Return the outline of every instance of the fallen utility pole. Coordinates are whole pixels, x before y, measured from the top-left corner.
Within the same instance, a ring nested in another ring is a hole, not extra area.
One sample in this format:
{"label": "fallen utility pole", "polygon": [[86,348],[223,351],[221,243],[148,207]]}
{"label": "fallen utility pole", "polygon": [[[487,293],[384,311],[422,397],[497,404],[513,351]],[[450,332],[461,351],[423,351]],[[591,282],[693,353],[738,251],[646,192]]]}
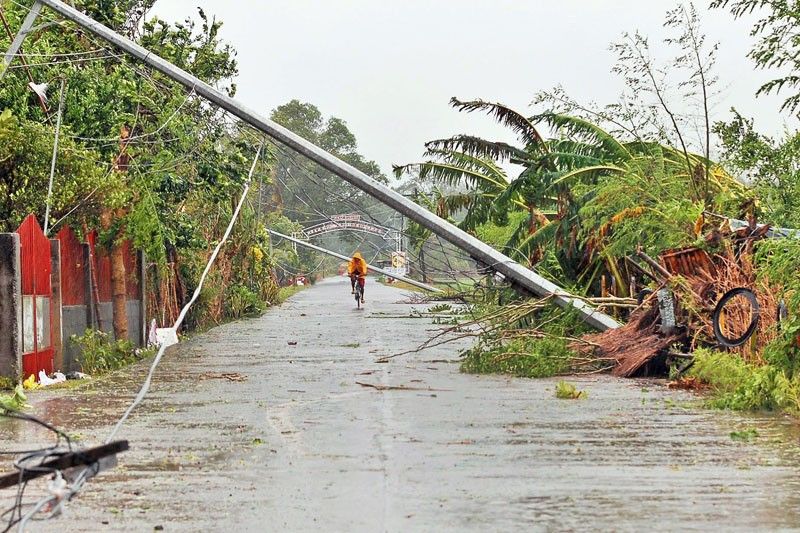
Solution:
{"label": "fallen utility pole", "polygon": [[129,450],[129,444],[127,440],[113,442],[93,448],[66,453],[55,458],[32,467],[30,469],[24,468],[20,471],[0,476],[0,489],[6,488],[29,481],[33,479],[51,474],[55,470],[64,471],[76,467],[97,465],[97,469],[93,474],[105,468],[115,466],[115,460],[103,461],[109,457],[114,457],[119,453]]}
{"label": "fallen utility pole", "polygon": [[528,269],[476,238],[451,224],[334,156],[284,127],[255,112],[196,77],[190,74],[59,0],[38,0],[61,15],[115,46],[240,119],[270,137],[321,166],[466,252],[476,261],[501,274],[514,286],[541,297],[551,297],[555,303],[565,308],[574,308],[585,322],[601,330],[617,328],[619,324],[614,318],[596,310],[585,302],[576,298],[555,284]]}
{"label": "fallen utility pole", "polygon": [[[350,258],[346,256],[293,237],[288,236],[272,230],[266,230],[274,236],[288,240],[294,243],[325,254],[338,258],[349,262]],[[367,264],[369,269],[420,288],[431,292],[442,293],[442,290],[427,284],[402,276],[397,275],[386,270]]]}

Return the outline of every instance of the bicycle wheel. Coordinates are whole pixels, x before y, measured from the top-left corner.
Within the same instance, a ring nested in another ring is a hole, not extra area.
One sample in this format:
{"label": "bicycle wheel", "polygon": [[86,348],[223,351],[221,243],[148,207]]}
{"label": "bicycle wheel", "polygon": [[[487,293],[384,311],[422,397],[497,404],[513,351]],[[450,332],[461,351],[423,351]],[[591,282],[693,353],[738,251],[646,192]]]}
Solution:
{"label": "bicycle wheel", "polygon": [[754,292],[746,288],[740,287],[729,290],[724,294],[717,304],[712,315],[712,323],[714,335],[721,346],[731,348],[741,346],[752,336],[756,329],[759,321],[760,307]]}
{"label": "bicycle wheel", "polygon": [[362,291],[362,289],[357,281],[355,289],[355,298],[357,305],[357,309],[360,309],[361,305]]}

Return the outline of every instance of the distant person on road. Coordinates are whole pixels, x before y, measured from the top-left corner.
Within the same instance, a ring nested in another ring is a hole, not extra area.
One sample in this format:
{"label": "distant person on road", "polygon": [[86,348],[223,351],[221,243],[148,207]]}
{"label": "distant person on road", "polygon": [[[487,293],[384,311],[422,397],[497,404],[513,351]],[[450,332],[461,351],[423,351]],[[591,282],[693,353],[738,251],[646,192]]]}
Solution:
{"label": "distant person on road", "polygon": [[365,281],[365,277],[367,274],[367,266],[366,262],[361,255],[359,251],[356,251],[348,264],[348,268],[347,271],[351,281],[351,294],[355,294],[355,285],[357,281],[361,288],[362,297],[361,302],[365,303],[364,295]]}

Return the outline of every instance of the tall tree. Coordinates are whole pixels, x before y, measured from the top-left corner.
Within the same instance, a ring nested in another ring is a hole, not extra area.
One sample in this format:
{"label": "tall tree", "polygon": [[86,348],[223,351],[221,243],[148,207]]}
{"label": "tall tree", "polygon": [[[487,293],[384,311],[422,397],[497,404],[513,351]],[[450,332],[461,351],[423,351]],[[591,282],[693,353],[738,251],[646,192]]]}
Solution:
{"label": "tall tree", "polygon": [[800,5],[794,0],[715,0],[710,3],[712,8],[728,9],[736,19],[741,18],[757,13],[760,18],[754,24],[749,35],[758,39],[748,55],[755,63],[757,67],[782,71],[780,75],[762,85],[756,95],[778,93],[785,90],[790,92],[781,106],[781,110],[796,113],[800,107],[800,41],[797,36],[800,31]]}
{"label": "tall tree", "polygon": [[[271,208],[280,208],[290,219],[303,223],[319,220],[337,214],[355,212],[374,222],[399,228],[399,217],[387,212],[380,203],[334,174],[310,161],[283,148],[278,148],[272,198]],[[336,117],[327,117],[313,104],[293,100],[276,108],[271,115],[273,120],[333,154],[380,182],[388,183],[377,162],[368,159],[358,152],[357,140],[345,121]],[[358,235],[338,234],[331,239],[336,246],[349,249],[365,244],[378,251],[387,244],[378,237]]]}
{"label": "tall tree", "polygon": [[[66,77],[67,92],[59,162],[72,160],[65,152],[75,145],[81,145],[106,167],[94,175],[97,182],[71,205],[55,212],[57,223],[104,228],[102,241],[109,247],[113,263],[112,276],[115,298],[115,333],[118,338],[125,337],[124,288],[126,275],[121,257],[123,240],[130,238],[147,252],[150,259],[163,265],[173,249],[200,251],[212,209],[225,208],[246,174],[253,151],[252,142],[223,143],[227,138],[238,135],[224,115],[158,73],[127,59],[110,56],[103,44],[67,23],[28,36],[25,51],[45,59],[29,65],[31,74],[38,82]],[[155,18],[142,22],[152,0],[116,0],[112,2],[84,0],[77,6],[102,22],[136,37],[145,47],[233,95],[236,89],[231,80],[237,72],[233,49],[219,40],[220,22],[206,17],[201,9],[198,16],[173,25]],[[20,68],[9,72],[0,88],[0,108],[12,111],[23,122],[46,122],[50,119],[38,106],[32,106],[27,74]],[[18,27],[27,11],[12,2],[4,11],[11,27]],[[69,183],[58,175],[55,188],[57,201]],[[102,186],[106,181],[114,185],[104,193]],[[126,132],[124,142],[120,143],[120,131]],[[43,207],[44,195],[38,195]]]}

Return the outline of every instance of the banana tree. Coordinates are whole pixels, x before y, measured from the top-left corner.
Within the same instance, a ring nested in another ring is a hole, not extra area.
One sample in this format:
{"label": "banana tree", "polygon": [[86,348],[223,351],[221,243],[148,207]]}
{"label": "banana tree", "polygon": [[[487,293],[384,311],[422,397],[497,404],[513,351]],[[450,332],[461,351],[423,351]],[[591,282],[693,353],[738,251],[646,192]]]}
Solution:
{"label": "banana tree", "polygon": [[[587,288],[596,282],[598,274],[607,272],[615,280],[620,294],[624,294],[628,285],[619,262],[632,239],[666,243],[682,242],[692,237],[692,232],[686,228],[685,219],[703,211],[706,199],[704,180],[707,168],[713,168],[711,189],[721,194],[737,189],[737,184],[709,160],[693,154],[686,155],[682,150],[643,140],[621,141],[592,122],[579,117],[549,112],[527,117],[503,105],[479,100],[464,102],[454,99],[450,103],[462,112],[484,111],[514,132],[519,142],[515,145],[468,135],[459,135],[426,143],[426,162],[394,168],[396,173],[416,172],[421,180],[456,188],[442,200],[450,214],[461,208],[465,214],[460,226],[468,231],[488,222],[504,225],[512,212],[525,212],[525,217],[511,217],[517,222],[504,250],[516,258],[535,264],[549,248],[558,260],[562,281]],[[636,232],[632,220],[643,217],[653,224],[642,225],[662,239]],[[514,179],[509,179],[501,166],[505,162],[523,168]],[[538,131],[539,126],[554,132],[554,138],[545,139]],[[669,234],[657,231],[658,223],[676,230]]]}

